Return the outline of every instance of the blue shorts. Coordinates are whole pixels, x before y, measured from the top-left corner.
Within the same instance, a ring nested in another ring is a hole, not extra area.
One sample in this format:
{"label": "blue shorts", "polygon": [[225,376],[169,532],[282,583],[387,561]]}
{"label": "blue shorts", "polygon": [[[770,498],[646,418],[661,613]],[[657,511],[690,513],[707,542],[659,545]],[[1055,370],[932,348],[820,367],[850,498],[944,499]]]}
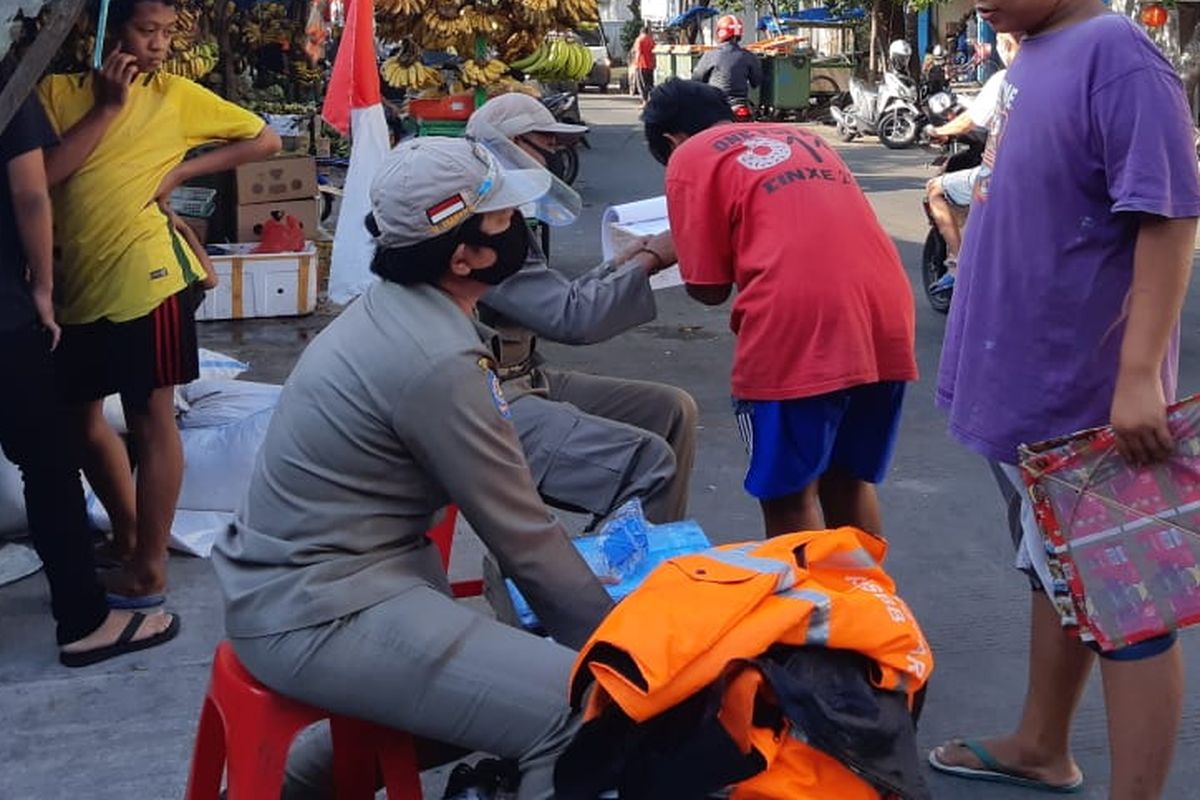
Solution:
{"label": "blue shorts", "polygon": [[894,447],[905,388],[904,382],[880,382],[801,399],[781,401],[761,401],[733,400],[740,434],[751,458],[744,485],[747,492],[760,500],[769,500],[800,492],[832,467],[842,468],[863,481],[879,483],[886,474]]}

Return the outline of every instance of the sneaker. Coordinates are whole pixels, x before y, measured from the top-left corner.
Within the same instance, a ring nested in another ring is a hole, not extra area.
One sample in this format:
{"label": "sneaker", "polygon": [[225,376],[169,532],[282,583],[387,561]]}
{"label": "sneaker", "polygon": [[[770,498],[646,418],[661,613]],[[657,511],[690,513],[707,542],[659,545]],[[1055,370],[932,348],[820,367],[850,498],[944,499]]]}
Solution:
{"label": "sneaker", "polygon": [[955,273],[947,271],[939,279],[929,286],[929,292],[933,294],[938,294],[947,292],[952,290],[955,284]]}

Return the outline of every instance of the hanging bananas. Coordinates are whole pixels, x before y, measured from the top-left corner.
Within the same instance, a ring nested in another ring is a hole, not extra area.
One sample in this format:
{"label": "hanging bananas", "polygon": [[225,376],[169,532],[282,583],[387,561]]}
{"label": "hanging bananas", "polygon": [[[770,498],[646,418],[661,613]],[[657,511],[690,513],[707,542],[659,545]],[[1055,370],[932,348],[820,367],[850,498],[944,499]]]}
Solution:
{"label": "hanging bananas", "polygon": [[413,90],[436,88],[441,82],[440,74],[437,70],[423,64],[418,61],[406,64],[402,63],[399,56],[394,56],[385,60],[381,67],[382,74],[386,82],[392,87]]}
{"label": "hanging bananas", "polygon": [[599,22],[600,16],[597,0],[557,0],[557,17],[567,28],[575,28],[581,23],[592,23]]}
{"label": "hanging bananas", "polygon": [[464,17],[458,2],[454,0],[435,0],[432,6],[426,9],[422,15],[421,19],[428,31],[436,36],[444,38],[451,38],[470,32],[470,19]]}
{"label": "hanging bananas", "polygon": [[468,87],[482,87],[494,83],[507,74],[509,68],[502,62],[495,59],[481,61],[472,59],[465,62],[460,69],[463,84]]}
{"label": "hanging bananas", "polygon": [[378,13],[386,15],[399,16],[414,16],[421,13],[425,10],[426,5],[423,0],[376,0],[376,9]]}
{"label": "hanging bananas", "polygon": [[201,80],[213,71],[219,63],[219,48],[215,42],[210,41],[197,44],[185,51],[175,53],[163,63],[162,68],[166,72],[195,81]]}
{"label": "hanging bananas", "polygon": [[586,46],[579,42],[556,39],[544,43],[530,55],[511,64],[512,69],[522,72],[531,77],[546,81],[581,80],[589,74],[594,62],[591,52]]}

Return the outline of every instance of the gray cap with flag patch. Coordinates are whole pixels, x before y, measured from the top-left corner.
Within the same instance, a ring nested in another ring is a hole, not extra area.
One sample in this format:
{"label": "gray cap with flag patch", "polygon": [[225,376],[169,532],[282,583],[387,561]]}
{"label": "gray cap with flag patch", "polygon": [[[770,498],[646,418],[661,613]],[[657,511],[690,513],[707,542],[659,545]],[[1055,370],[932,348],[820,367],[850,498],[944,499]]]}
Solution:
{"label": "gray cap with flag patch", "polygon": [[518,207],[536,200],[548,191],[553,176],[541,169],[504,169],[484,146],[467,139],[443,137],[420,137],[403,142],[391,151],[372,183],[370,194],[372,213],[379,231],[376,241],[381,247],[398,248],[414,245],[447,232],[472,215]]}

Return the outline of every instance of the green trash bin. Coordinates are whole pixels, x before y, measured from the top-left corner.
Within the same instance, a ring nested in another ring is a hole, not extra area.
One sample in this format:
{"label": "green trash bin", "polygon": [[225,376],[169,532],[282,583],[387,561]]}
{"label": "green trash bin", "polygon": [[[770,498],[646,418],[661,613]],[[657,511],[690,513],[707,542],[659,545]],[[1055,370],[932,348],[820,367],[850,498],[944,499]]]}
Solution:
{"label": "green trash bin", "polygon": [[763,107],[778,113],[800,112],[808,108],[811,88],[811,60],[807,54],[795,53],[784,55],[771,55],[763,58]]}
{"label": "green trash bin", "polygon": [[703,53],[690,46],[684,46],[677,46],[673,49],[674,67],[674,73],[677,77],[685,79],[690,79],[695,65],[699,60]]}
{"label": "green trash bin", "polygon": [[656,45],[653,49],[655,60],[654,80],[656,85],[663,83],[670,78],[674,76],[674,58],[672,52],[672,46],[668,45]]}

